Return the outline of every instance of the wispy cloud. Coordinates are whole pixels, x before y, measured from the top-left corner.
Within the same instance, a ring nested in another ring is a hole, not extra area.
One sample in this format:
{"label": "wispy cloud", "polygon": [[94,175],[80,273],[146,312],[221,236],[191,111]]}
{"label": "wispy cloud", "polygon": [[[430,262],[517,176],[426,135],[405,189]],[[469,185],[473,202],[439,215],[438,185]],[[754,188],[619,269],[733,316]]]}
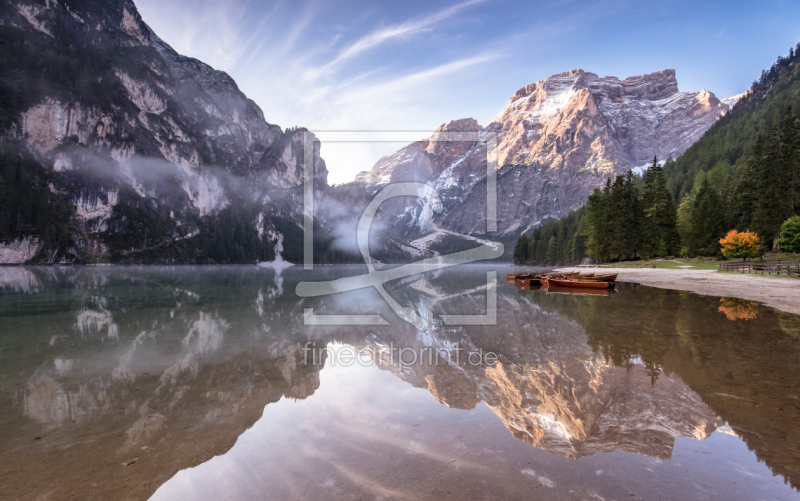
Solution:
{"label": "wispy cloud", "polygon": [[330,71],[344,62],[362,53],[394,39],[406,38],[429,30],[438,23],[452,17],[469,6],[481,3],[487,0],[468,0],[468,1],[454,5],[430,14],[406,21],[396,25],[376,30],[362,37],[342,50],[332,61],[318,69],[309,72],[307,77],[312,79]]}
{"label": "wispy cloud", "polygon": [[[576,23],[536,23],[492,37],[465,38],[460,31],[465,22],[474,27],[482,22],[479,8],[489,0],[464,1],[427,13],[379,27],[369,20],[387,13],[370,9],[342,13],[314,1],[290,4],[282,2],[260,7],[256,13],[248,10],[254,3],[230,5],[222,13],[218,5],[202,3],[197,7],[189,0],[177,0],[166,7],[159,0],[139,0],[143,15],[167,41],[179,40],[175,48],[231,73],[243,91],[260,105],[268,121],[286,127],[300,125],[319,130],[352,129],[364,130],[433,129],[445,121],[476,113],[476,102],[450,110],[441,104],[447,102],[453,109],[464,82],[477,82],[489,67],[510,56],[508,48],[523,47],[534,41],[559,35]],[[325,156],[333,182],[349,181],[359,171],[370,168],[379,157],[396,149],[396,144],[372,144],[358,148],[345,148],[340,145],[325,145]],[[424,37],[438,42],[444,39],[459,42],[450,45],[437,43],[424,57],[396,58],[398,44],[418,44]],[[178,26],[169,22],[180,10],[185,21]],[[390,46],[393,56],[386,58],[386,51]]]}
{"label": "wispy cloud", "polygon": [[398,96],[409,97],[409,92],[423,90],[438,80],[451,76],[472,67],[497,60],[503,55],[495,53],[491,53],[458,60],[414,72],[394,79],[373,84],[366,89],[358,89],[354,91],[347,92],[343,98],[344,103],[357,101],[361,103],[372,100],[384,101],[391,96]]}
{"label": "wispy cloud", "polygon": [[[541,0],[534,3],[521,0],[455,0],[426,12],[417,6],[361,0],[226,0],[135,0],[146,22],[178,51],[200,59],[231,74],[242,90],[261,107],[267,120],[285,127],[300,125],[315,130],[432,130],[447,120],[471,116],[486,126],[516,89],[556,73],[580,67],[603,75],[623,77],[671,67],[681,71],[681,87],[694,88],[679,58],[697,57],[695,47],[718,41],[718,29],[675,30],[687,22],[684,13],[692,4],[687,0],[671,0],[655,4],[638,0]],[[322,145],[332,181],[347,181],[359,170],[368,169],[382,155],[397,150],[398,144],[374,144],[362,148]],[[723,9],[719,21],[728,33],[740,26],[728,15],[736,9]],[[717,90],[704,74],[695,77],[701,87]],[[696,64],[699,69],[718,63],[718,57]],[[700,45],[693,37],[704,37]]]}

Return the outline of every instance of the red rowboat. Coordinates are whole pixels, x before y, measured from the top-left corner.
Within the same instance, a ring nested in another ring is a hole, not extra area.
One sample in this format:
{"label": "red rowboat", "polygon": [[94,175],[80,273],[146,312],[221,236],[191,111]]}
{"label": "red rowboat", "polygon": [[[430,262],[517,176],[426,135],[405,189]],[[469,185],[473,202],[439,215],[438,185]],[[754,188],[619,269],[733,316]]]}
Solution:
{"label": "red rowboat", "polygon": [[608,289],[614,287],[614,282],[604,282],[590,281],[570,280],[558,279],[552,278],[547,281],[548,285],[559,287],[593,288],[596,289]]}
{"label": "red rowboat", "polygon": [[617,278],[617,272],[612,274],[597,275],[589,276],[581,275],[577,277],[566,277],[570,280],[582,280],[586,281],[609,282],[615,282]]}
{"label": "red rowboat", "polygon": [[614,289],[599,289],[587,288],[565,287],[548,286],[546,290],[547,294],[562,294],[584,296],[609,296],[617,291]]}

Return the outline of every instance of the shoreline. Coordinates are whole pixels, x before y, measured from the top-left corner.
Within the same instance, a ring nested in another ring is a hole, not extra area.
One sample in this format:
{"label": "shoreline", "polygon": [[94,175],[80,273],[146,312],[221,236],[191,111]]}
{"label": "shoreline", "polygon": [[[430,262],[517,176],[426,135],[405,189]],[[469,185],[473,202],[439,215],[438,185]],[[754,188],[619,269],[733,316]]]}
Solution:
{"label": "shoreline", "polygon": [[[725,273],[720,273],[715,270],[702,270],[654,268],[559,267],[555,271],[575,271],[582,272],[593,271],[614,272],[618,273],[617,282],[635,283],[658,288],[686,291],[704,295],[723,297],[733,297],[760,302],[765,305],[786,312],[800,315],[800,280],[784,277],[779,278],[760,275]],[[105,267],[149,266],[155,268],[162,267],[199,266],[239,266],[261,268],[272,268],[271,263],[260,266],[256,264],[152,264],[146,265],[109,263],[73,264],[11,264],[2,263],[0,269],[30,267],[34,268]],[[329,264],[315,264],[315,266],[336,266]]]}
{"label": "shoreline", "polygon": [[617,282],[635,283],[658,288],[687,291],[699,294],[722,297],[735,297],[758,302],[782,311],[800,315],[800,282],[787,277],[781,278],[747,274],[720,273],[714,270],[684,270],[641,268],[587,268],[566,267],[556,269],[560,271],[579,271],[583,272],[601,270],[605,272],[619,272]]}

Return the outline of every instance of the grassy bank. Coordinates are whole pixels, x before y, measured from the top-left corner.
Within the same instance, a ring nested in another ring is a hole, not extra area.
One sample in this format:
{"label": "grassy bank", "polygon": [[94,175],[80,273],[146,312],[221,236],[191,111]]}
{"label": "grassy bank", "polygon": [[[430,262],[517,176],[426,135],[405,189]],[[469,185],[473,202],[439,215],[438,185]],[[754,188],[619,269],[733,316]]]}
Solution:
{"label": "grassy bank", "polygon": [[666,260],[662,259],[633,261],[616,263],[605,264],[600,266],[611,268],[647,268],[668,269],[674,269],[678,270],[682,269],[701,270],[717,270],[719,265],[719,261],[712,261],[705,259],[700,258],[696,259],[682,259]]}
{"label": "grassy bank", "polygon": [[[709,258],[678,258],[680,259],[668,260],[662,259],[630,261],[624,262],[603,264],[601,267],[612,268],[635,269],[645,269],[649,268],[683,270],[709,270],[718,271],[720,263],[737,263],[743,261],[735,260],[723,261],[713,260]],[[764,260],[755,259],[747,262],[773,264],[777,263],[788,264],[797,264],[798,260],[797,256],[792,254],[772,253],[765,256]],[[754,272],[745,274],[773,277],[790,278],[798,279],[798,277],[793,276]],[[736,271],[722,271],[719,273],[732,274],[744,274]]]}

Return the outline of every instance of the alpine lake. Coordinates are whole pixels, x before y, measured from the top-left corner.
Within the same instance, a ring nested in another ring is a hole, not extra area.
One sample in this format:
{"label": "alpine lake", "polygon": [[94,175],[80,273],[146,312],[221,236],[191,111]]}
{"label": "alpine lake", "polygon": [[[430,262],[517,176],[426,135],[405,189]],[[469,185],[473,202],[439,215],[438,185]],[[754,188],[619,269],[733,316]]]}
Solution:
{"label": "alpine lake", "polygon": [[[757,303],[621,283],[611,294],[548,293],[545,289],[521,290],[504,278],[510,266],[468,266],[424,271],[383,284],[389,295],[424,321],[418,326],[398,316],[374,287],[303,299],[296,294],[297,284],[367,273],[365,266],[317,266],[312,270],[238,266],[110,267],[0,267],[0,499],[47,500],[474,499],[663,500],[800,499],[800,318]],[[381,315],[385,325],[348,324],[327,325],[323,315]],[[445,322],[446,316],[470,315],[476,322]]]}

